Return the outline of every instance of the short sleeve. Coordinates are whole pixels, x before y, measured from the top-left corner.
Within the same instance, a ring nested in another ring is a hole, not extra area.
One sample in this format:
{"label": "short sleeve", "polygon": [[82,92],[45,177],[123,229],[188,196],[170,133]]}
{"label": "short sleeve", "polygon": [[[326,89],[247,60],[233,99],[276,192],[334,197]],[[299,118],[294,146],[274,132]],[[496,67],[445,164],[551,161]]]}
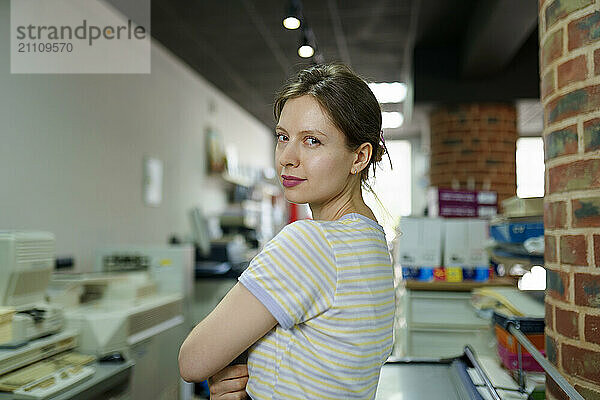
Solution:
{"label": "short sleeve", "polygon": [[302,220],[286,226],[276,235],[250,263],[248,267],[239,278],[240,282],[267,308],[284,329],[289,329],[322,313],[331,307],[336,287],[336,275],[335,256],[324,231],[316,221]]}

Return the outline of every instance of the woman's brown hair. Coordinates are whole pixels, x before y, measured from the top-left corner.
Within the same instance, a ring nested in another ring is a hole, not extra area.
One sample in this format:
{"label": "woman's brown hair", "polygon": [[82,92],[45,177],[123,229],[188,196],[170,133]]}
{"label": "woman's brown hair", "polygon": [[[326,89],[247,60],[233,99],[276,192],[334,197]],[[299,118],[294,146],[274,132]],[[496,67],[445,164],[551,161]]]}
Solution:
{"label": "woman's brown hair", "polygon": [[346,136],[346,144],[349,150],[354,151],[362,144],[367,142],[371,144],[373,149],[371,158],[367,167],[362,170],[360,179],[363,186],[372,192],[371,186],[367,183],[369,167],[373,167],[373,176],[375,176],[375,168],[385,152],[385,148],[381,140],[381,132],[382,118],[380,105],[365,81],[348,67],[342,64],[320,64],[301,71],[297,75],[287,82],[277,95],[274,104],[274,117],[277,121],[287,100],[305,95],[312,95],[327,113],[333,123]]}

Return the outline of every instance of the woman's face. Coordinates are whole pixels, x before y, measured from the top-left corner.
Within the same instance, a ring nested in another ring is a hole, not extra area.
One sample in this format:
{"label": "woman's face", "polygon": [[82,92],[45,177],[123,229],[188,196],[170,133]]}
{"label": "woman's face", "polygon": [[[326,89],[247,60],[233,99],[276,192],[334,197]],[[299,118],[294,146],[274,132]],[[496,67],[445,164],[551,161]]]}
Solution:
{"label": "woman's face", "polygon": [[345,136],[329,119],[317,101],[310,94],[287,100],[282,110],[275,133],[277,140],[275,155],[276,168],[287,200],[294,203],[324,204],[350,188],[350,171],[357,154],[347,149],[345,142]]}

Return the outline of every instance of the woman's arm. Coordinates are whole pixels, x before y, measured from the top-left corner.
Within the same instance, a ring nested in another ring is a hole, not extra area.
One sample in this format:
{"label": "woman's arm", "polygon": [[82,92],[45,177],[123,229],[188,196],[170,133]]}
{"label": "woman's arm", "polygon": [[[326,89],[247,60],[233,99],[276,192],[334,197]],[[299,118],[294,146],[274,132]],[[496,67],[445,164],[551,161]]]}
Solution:
{"label": "woman's arm", "polygon": [[210,314],[193,329],[180,348],[179,357],[179,367],[182,378],[189,382],[200,382],[213,375],[225,367],[240,354],[268,332],[277,324],[276,320],[264,305],[249,291],[242,284],[237,283]]}

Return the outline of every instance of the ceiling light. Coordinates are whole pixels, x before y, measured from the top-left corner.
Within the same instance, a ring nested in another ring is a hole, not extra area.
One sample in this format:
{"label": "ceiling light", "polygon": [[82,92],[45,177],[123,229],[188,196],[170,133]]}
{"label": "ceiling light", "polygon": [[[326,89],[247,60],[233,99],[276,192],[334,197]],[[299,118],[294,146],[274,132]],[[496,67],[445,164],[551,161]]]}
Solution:
{"label": "ceiling light", "polygon": [[289,5],[285,14],[285,18],[283,20],[283,25],[286,29],[293,30],[297,29],[301,26],[302,12],[302,3],[298,0],[290,0]]}
{"label": "ceiling light", "polygon": [[303,44],[303,45],[299,47],[298,51],[298,55],[303,58],[308,58],[312,57],[314,53],[314,48],[307,44]]}
{"label": "ceiling light", "polygon": [[403,115],[399,112],[382,112],[382,128],[396,128],[400,127],[403,123],[404,119]]}
{"label": "ceiling light", "polygon": [[283,25],[286,29],[293,30],[297,29],[299,28],[301,23],[299,18],[295,16],[287,16],[283,21]]}
{"label": "ceiling light", "polygon": [[405,83],[397,82],[390,83],[369,83],[369,86],[380,103],[399,103],[405,100],[407,93],[407,86]]}
{"label": "ceiling light", "polygon": [[314,35],[311,29],[307,28],[302,30],[302,38],[300,47],[298,49],[298,55],[303,58],[309,58],[313,56],[315,52],[315,46],[311,44],[314,43]]}

